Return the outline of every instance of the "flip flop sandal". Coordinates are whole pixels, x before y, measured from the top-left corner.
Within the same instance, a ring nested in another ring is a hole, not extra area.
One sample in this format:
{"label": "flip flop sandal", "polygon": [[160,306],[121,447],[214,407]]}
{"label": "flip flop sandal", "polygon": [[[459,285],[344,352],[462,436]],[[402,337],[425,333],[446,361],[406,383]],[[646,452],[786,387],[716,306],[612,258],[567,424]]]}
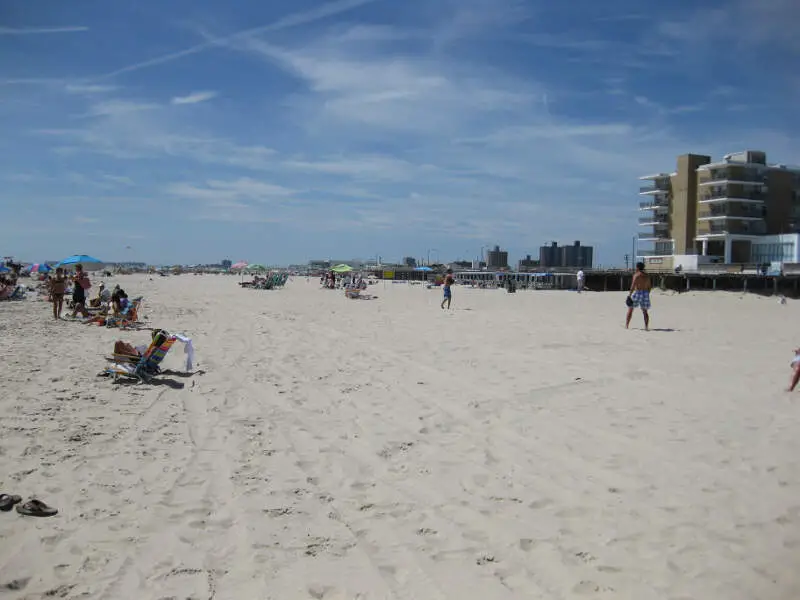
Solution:
{"label": "flip flop sandal", "polygon": [[27,516],[44,517],[49,517],[57,514],[58,510],[49,506],[40,500],[31,499],[23,504],[17,505],[16,510],[19,514]]}
{"label": "flip flop sandal", "polygon": [[8,512],[12,510],[13,506],[21,502],[22,498],[18,495],[0,494],[0,511]]}

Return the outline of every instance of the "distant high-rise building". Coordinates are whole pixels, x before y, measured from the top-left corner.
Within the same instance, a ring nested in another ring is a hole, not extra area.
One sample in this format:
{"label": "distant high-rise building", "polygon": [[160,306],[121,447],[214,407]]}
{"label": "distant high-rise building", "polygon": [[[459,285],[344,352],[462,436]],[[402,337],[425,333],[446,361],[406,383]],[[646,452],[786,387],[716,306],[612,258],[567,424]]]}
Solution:
{"label": "distant high-rise building", "polygon": [[403,260],[403,265],[407,267],[414,268],[418,267],[417,266],[417,260],[413,257],[404,257]]}
{"label": "distant high-rise building", "polygon": [[593,264],[593,247],[589,246],[582,246],[580,241],[575,241],[573,245],[559,247],[557,242],[553,242],[549,245],[540,247],[540,266],[545,267],[591,268]]}
{"label": "distant high-rise building", "polygon": [[529,270],[535,268],[539,266],[540,262],[539,260],[532,259],[531,255],[527,255],[526,257],[518,261],[518,271],[524,271]]}
{"label": "distant high-rise building", "polygon": [[[639,244],[647,247],[637,249],[637,256],[660,261],[675,255],[696,255],[719,258],[726,263],[748,263],[764,256],[761,247],[769,242],[760,236],[794,233],[800,231],[800,169],[767,164],[766,152],[758,151],[746,151],[725,155],[722,161],[713,163],[710,156],[689,154],[677,157],[677,170],[640,177],[649,184],[641,187],[638,193],[647,199],[639,204],[639,225],[648,229],[638,235]],[[774,260],[779,260],[782,252],[776,250]]]}
{"label": "distant high-rise building", "polygon": [[231,260],[225,259],[226,260],[222,260],[221,263],[222,268],[226,269],[230,269],[232,265],[233,264]]}
{"label": "distant high-rise building", "polygon": [[508,268],[508,252],[501,250],[499,246],[496,245],[493,249],[487,251],[487,257],[486,261],[488,269],[497,269]]}

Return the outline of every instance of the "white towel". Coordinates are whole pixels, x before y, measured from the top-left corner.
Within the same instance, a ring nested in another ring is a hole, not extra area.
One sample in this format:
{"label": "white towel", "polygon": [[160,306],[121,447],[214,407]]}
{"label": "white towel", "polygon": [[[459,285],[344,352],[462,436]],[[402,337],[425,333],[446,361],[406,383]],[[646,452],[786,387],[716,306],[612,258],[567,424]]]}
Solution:
{"label": "white towel", "polygon": [[193,368],[194,356],[194,351],[193,346],[192,339],[184,335],[180,334],[175,334],[171,334],[179,341],[181,341],[185,346],[186,361],[185,368],[185,372],[191,372]]}

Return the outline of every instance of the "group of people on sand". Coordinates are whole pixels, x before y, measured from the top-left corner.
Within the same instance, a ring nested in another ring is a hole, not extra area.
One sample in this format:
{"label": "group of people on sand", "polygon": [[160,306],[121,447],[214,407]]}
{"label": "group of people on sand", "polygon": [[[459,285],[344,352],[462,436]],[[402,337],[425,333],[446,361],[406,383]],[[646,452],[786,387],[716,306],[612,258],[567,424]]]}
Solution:
{"label": "group of people on sand", "polygon": [[75,275],[69,276],[61,266],[57,268],[54,275],[46,279],[46,284],[53,309],[53,317],[58,320],[62,318],[64,299],[71,283],[73,311],[71,317],[76,319],[79,314],[86,319],[95,319],[89,310],[90,307],[96,310],[102,317],[110,313],[118,316],[127,309],[129,302],[127,294],[117,285],[112,292],[107,290],[104,283],[100,283],[97,296],[87,301],[87,293],[92,287],[90,278],[82,265],[78,264],[75,268]]}
{"label": "group of people on sand", "polygon": [[0,273],[0,300],[4,300],[12,298],[19,289],[18,280],[22,265],[11,262],[7,263],[8,272],[4,273]]}

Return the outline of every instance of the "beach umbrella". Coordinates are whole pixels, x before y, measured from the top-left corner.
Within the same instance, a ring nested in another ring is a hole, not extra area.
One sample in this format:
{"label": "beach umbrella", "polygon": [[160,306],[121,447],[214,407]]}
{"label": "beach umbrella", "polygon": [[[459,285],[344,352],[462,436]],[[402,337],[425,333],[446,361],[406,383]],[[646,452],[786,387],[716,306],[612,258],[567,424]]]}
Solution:
{"label": "beach umbrella", "polygon": [[248,263],[245,261],[239,261],[231,266],[231,270],[239,270],[248,267]]}
{"label": "beach umbrella", "polygon": [[422,266],[414,269],[416,271],[418,271],[429,272],[433,270],[431,267],[426,266]]}
{"label": "beach umbrella", "polygon": [[60,261],[55,267],[70,267],[79,264],[83,265],[84,269],[88,271],[102,269],[104,262],[98,259],[87,255],[74,255]]}
{"label": "beach umbrella", "polygon": [[266,267],[264,265],[258,264],[252,264],[247,266],[247,270],[250,271],[266,271]]}
{"label": "beach umbrella", "polygon": [[0,273],[5,273],[10,272],[10,269],[4,265],[0,264]]}
{"label": "beach umbrella", "polygon": [[350,272],[354,269],[348,265],[344,264],[340,264],[331,268],[331,272],[332,271],[336,273],[343,273]]}
{"label": "beach umbrella", "polygon": [[45,263],[35,263],[28,268],[31,273],[47,273],[53,269]]}

